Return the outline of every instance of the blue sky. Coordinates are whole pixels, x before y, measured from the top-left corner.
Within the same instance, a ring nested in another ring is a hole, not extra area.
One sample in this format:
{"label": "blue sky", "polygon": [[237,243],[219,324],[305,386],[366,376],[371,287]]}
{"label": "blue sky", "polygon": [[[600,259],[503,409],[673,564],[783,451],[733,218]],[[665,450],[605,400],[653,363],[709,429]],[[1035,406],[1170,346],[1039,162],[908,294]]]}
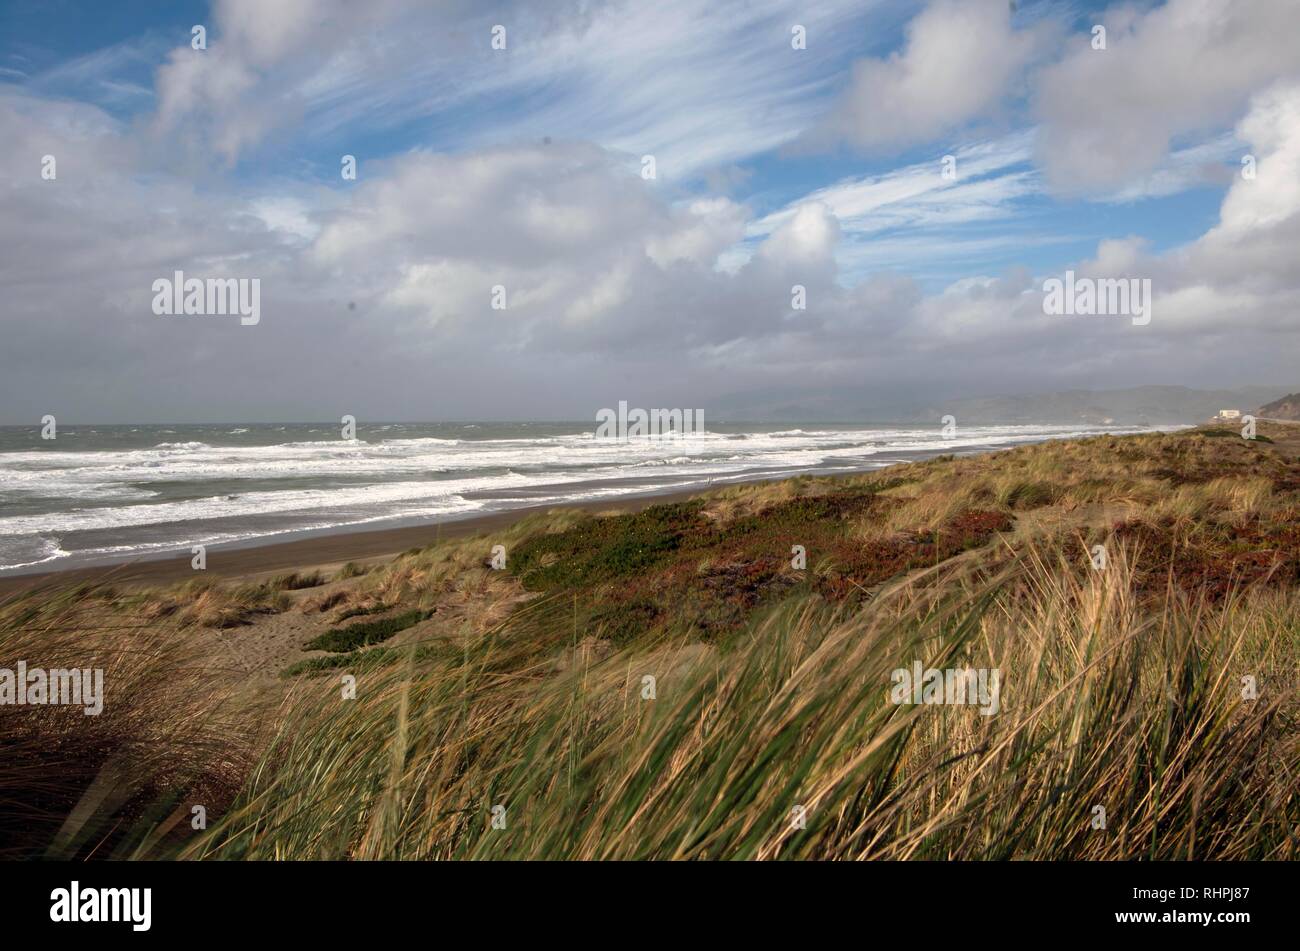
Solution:
{"label": "blue sky", "polygon": [[[1158,252],[1194,239],[1213,223],[1241,146],[1227,139],[1204,158],[1224,170],[1217,183],[1208,174],[1169,195],[1101,195],[1082,200],[1047,192],[1026,149],[972,182],[992,188],[1023,177],[1019,187],[996,190],[971,222],[931,221],[916,208],[853,225],[841,253],[842,281],[851,282],[883,269],[906,271],[932,290],[959,278],[1027,267],[1036,274],[1056,271],[1085,256],[1105,237],[1140,234]],[[388,98],[385,107],[355,112],[342,121],[330,119],[329,95],[323,93],[311,108],[323,121],[305,121],[286,136],[272,137],[230,163],[224,174],[248,187],[271,184],[289,175],[343,190],[336,168],[342,151],[370,161],[412,150],[458,151],[486,146],[536,142],[548,137],[547,114],[563,117],[552,136],[589,140],[628,154],[629,161],[681,145],[672,118],[656,116],[639,128],[633,115],[574,117],[563,108],[566,99],[582,101],[582,68],[569,68],[538,82],[528,70],[486,92],[467,90],[435,105],[400,76],[374,95]],[[208,4],[131,2],[108,4],[15,0],[0,11],[0,61],[4,79],[37,92],[92,103],[125,124],[147,117],[157,108],[153,73],[193,24],[211,22]],[[996,125],[953,130],[937,140],[884,155],[864,155],[842,147],[811,153],[775,141],[736,142],[722,130],[700,148],[715,155],[683,154],[681,167],[664,167],[664,178],[683,201],[709,189],[715,175],[731,175],[726,192],[764,217],[825,188],[883,179],[906,168],[936,167],[945,153],[1032,133],[1035,124],[1022,96],[1008,96]],[[743,34],[788,57],[818,57],[819,68],[798,73],[800,81],[816,87],[797,98],[800,112],[811,117],[830,109],[855,58],[896,55],[905,45],[907,24],[922,5],[907,3],[851,4],[811,31],[811,50],[794,51],[775,16]],[[464,76],[500,68],[489,46],[490,31],[502,10],[448,19],[453,31],[479,37],[454,50],[452,60]],[[1053,2],[1021,3],[1011,22],[1029,24],[1050,18],[1085,33],[1105,6]],[[86,28],[50,29],[51,23],[80,23]]]}
{"label": "blue sky", "polygon": [[[521,382],[516,397],[542,382],[547,341],[593,379],[664,379],[642,351],[665,299],[679,298],[693,314],[677,328],[688,361],[674,363],[673,385],[694,391],[725,367],[730,386],[754,386],[750,364],[782,354],[786,379],[861,377],[842,342],[856,332],[891,337],[899,351],[921,360],[919,341],[940,333],[970,348],[970,327],[983,326],[987,340],[956,363],[982,368],[961,385],[986,390],[1007,374],[979,361],[1016,328],[962,313],[974,295],[1019,294],[1068,268],[1111,267],[1157,275],[1170,298],[1215,308],[1230,299],[1251,307],[1253,325],[1267,325],[1277,303],[1205,286],[1185,269],[1219,233],[1247,150],[1241,127],[1262,110],[1287,108],[1298,55],[1284,42],[1288,0],[1267,14],[1235,0],[1178,0],[1112,5],[1050,0],[999,0],[601,3],[411,2],[155,3],[10,0],[0,8],[0,94],[16,142],[69,148],[58,190],[15,189],[10,197],[59,215],[86,216],[109,233],[184,227],[190,262],[244,261],[275,274],[285,314],[346,297],[393,337],[430,329]],[[1110,331],[1042,329],[1073,360],[1059,383],[1117,385],[1184,373],[1198,361],[1144,371],[1155,341],[1131,345],[1126,369],[1102,373]],[[513,335],[484,341],[467,328],[493,319],[467,306],[499,272],[522,289]],[[818,302],[802,324],[762,307],[803,270]],[[184,260],[174,240],[117,262],[115,274]],[[340,256],[361,253],[392,266],[357,274]],[[44,256],[49,284],[66,285],[57,250]],[[359,160],[356,182],[338,175],[343,154]],[[1194,307],[1182,327],[1153,331],[1185,338],[1198,321]],[[207,29],[207,50],[190,48],[192,25]],[[1090,47],[1097,24],[1108,29],[1108,49]],[[492,49],[493,26],[506,27],[506,49]],[[640,177],[643,155],[655,157],[655,179]],[[1246,375],[1224,366],[1216,376],[1227,385]],[[806,49],[792,48],[793,26],[806,29]],[[1023,386],[1047,386],[1049,378],[1025,373]],[[944,156],[956,157],[955,177],[941,175]],[[81,160],[96,163],[96,176],[75,173]]]}

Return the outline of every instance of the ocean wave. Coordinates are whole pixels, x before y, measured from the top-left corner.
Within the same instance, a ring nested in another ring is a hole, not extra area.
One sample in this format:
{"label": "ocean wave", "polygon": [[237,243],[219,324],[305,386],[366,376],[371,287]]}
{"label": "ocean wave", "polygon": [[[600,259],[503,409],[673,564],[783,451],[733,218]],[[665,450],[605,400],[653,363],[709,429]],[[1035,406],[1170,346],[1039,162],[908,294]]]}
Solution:
{"label": "ocean wave", "polygon": [[326,447],[330,448],[349,447],[353,448],[368,445],[367,441],[355,438],[351,439],[340,439],[299,441],[264,447],[249,447],[261,449],[272,449],[292,447],[304,447],[317,448]]}
{"label": "ocean wave", "polygon": [[455,438],[423,437],[413,437],[411,438],[392,438],[382,440],[381,445],[390,446],[446,445],[453,446],[462,444],[462,440]]}
{"label": "ocean wave", "polygon": [[369,515],[382,513],[363,510],[385,506],[387,512],[398,516],[403,505],[413,503],[448,502],[472,493],[549,484],[559,485],[610,476],[610,472],[597,470],[562,476],[550,476],[544,479],[516,473],[441,481],[407,481],[332,488],[272,490],[207,496],[203,498],[135,505],[79,507],[55,513],[0,517],[0,537],[28,535],[44,531],[67,532],[97,530],[118,530],[237,517],[317,513],[322,517],[330,511]]}
{"label": "ocean wave", "polygon": [[60,539],[56,537],[38,536],[25,538],[17,543],[0,546],[0,568],[7,569],[27,568],[47,564],[70,555],[61,546]]}
{"label": "ocean wave", "polygon": [[[203,442],[162,443],[150,449],[30,450],[0,453],[0,492],[16,492],[25,506],[34,499],[45,513],[0,516],[0,568],[61,558],[57,552],[20,546],[19,538],[59,534],[72,546],[109,541],[131,552],[144,546],[177,547],[184,541],[229,535],[258,538],[311,525],[329,528],[393,519],[453,515],[483,504],[495,507],[620,496],[673,486],[700,486],[756,478],[778,478],[803,471],[866,468],[934,452],[964,452],[1125,430],[1067,426],[961,426],[955,439],[944,439],[937,425],[887,429],[880,428],[693,434],[619,442],[594,439],[594,431],[555,433],[482,440],[426,436],[366,441],[333,439],[215,447]],[[112,534],[110,539],[80,533],[97,531]]]}

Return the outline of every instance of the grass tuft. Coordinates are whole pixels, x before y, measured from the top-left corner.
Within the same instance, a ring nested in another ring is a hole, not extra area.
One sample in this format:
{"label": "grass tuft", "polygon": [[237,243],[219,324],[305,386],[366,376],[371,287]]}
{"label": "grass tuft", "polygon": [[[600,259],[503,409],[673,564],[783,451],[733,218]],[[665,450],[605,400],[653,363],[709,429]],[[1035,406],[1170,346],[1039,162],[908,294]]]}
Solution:
{"label": "grass tuft", "polygon": [[429,612],[414,610],[397,615],[349,625],[342,628],[333,628],[303,644],[305,650],[324,650],[338,653],[353,651],[358,648],[384,641],[427,618]]}

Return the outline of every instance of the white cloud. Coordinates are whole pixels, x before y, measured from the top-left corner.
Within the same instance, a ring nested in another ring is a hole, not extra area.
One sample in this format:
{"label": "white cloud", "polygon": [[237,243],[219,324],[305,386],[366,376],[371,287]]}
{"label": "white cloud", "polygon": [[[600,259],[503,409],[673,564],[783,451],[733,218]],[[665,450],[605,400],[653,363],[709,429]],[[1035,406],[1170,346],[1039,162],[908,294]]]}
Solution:
{"label": "white cloud", "polygon": [[[940,158],[818,189],[756,221],[742,203],[642,180],[625,152],[565,139],[366,159],[359,181],[328,190],[281,179],[250,184],[160,170],[139,130],[87,105],[0,90],[0,239],[7,339],[0,360],[5,411],[24,419],[46,412],[138,418],[159,406],[196,416],[321,418],[341,412],[397,417],[558,411],[564,399],[602,399],[676,385],[717,392],[759,383],[872,381],[1020,389],[1040,379],[1084,383],[1284,376],[1292,371],[1300,306],[1300,86],[1282,82],[1256,90],[1231,138],[1257,155],[1257,179],[1233,178],[1217,226],[1183,248],[1162,254],[1120,233],[1078,269],[1153,278],[1157,296],[1154,320],[1148,328],[1043,316],[1039,287],[1024,271],[952,282],[939,293],[924,294],[913,275],[934,273],[926,258],[977,264],[981,254],[1060,236],[1031,233],[1020,213],[1023,200],[1039,194],[1029,131],[957,148],[957,180],[942,178]],[[157,318],[149,311],[150,283],[173,270],[263,278],[263,321],[257,328]],[[222,100],[218,77],[171,75],[175,129],[240,149],[257,138],[256,115],[244,126],[243,87]],[[297,38],[274,34],[238,65],[256,75],[305,53]],[[1218,156],[1218,138],[1164,160],[1176,173]],[[743,125],[720,130],[701,155],[731,152]],[[672,141],[671,108],[660,105],[645,127]],[[41,181],[38,157],[59,155],[59,180]],[[808,310],[790,310],[791,283],[808,287]],[[507,287],[508,310],[491,309],[491,287]],[[1172,187],[1157,174],[1142,180],[1143,194]],[[204,102],[231,110],[203,127]],[[868,273],[903,261],[912,275]],[[775,21],[786,7],[756,8]]]}
{"label": "white cloud", "polygon": [[1235,135],[1225,133],[1198,144],[1174,151],[1155,169],[1130,181],[1115,191],[1098,195],[1099,200],[1109,203],[1119,204],[1172,195],[1197,187],[1226,185],[1239,167],[1239,160],[1245,150]]}
{"label": "white cloud", "polygon": [[1279,226],[1300,213],[1300,81],[1289,83],[1276,83],[1255,97],[1251,110],[1238,126],[1237,137],[1250,144],[1257,154],[1253,178],[1247,178],[1242,167],[1223,204],[1220,226],[1207,238],[1212,241],[1230,240]]}
{"label": "white cloud", "polygon": [[677,215],[678,226],[670,231],[650,236],[646,241],[646,254],[661,268],[667,268],[675,262],[683,261],[706,267],[714,265],[726,248],[739,240],[744,231],[746,215],[742,207],[726,198],[694,200],[685,207],[686,216]]}
{"label": "white cloud", "polygon": [[[751,223],[745,232],[749,241],[770,234],[809,202],[824,205],[836,218],[847,240],[839,245],[838,258],[847,275],[860,276],[868,270],[906,265],[932,268],[940,259],[951,262],[1030,242],[1022,227],[1012,227],[1013,235],[991,236],[972,227],[1009,221],[1022,211],[1022,201],[1040,192],[1037,176],[1028,166],[1032,151],[1032,130],[962,147],[954,153],[956,177],[945,178],[941,156],[880,174],[845,180],[815,191]],[[728,261],[747,259],[752,249],[739,248],[731,250]]]}
{"label": "white cloud", "polygon": [[790,218],[801,205],[809,201],[824,203],[847,229],[855,231],[878,231],[903,225],[951,224],[955,218],[992,217],[1005,213],[1009,202],[1034,191],[1030,175],[1007,170],[1028,161],[1033,133],[1018,133],[999,140],[975,144],[958,150],[955,155],[956,177],[945,179],[940,155],[930,162],[911,165],[882,174],[847,180],[814,191],[799,200],[756,221],[746,231],[751,236],[767,234]]}
{"label": "white cloud", "polygon": [[[481,4],[465,0],[435,6],[416,0],[359,3],[295,1],[268,11],[263,0],[216,0],[208,51],[176,48],[158,75],[159,104],[155,128],[161,138],[180,139],[195,156],[210,148],[228,165],[289,125],[308,136],[329,139],[356,132],[388,129],[418,121],[435,132],[453,129],[462,149],[526,142],[587,140],[636,157],[653,152],[663,179],[680,179],[758,154],[793,140],[819,110],[819,102],[848,53],[854,24],[863,22],[880,0],[831,0],[810,7],[795,0],[636,3],[567,1],[542,7],[518,2]],[[790,26],[796,22],[808,28],[810,50],[792,50]],[[493,24],[507,26],[507,50],[493,52],[488,43]],[[518,112],[481,106],[520,101]]]}
{"label": "white cloud", "polygon": [[809,136],[812,142],[843,140],[866,151],[888,151],[931,141],[995,110],[1023,70],[1043,48],[1050,34],[1042,23],[1026,29],[1012,28],[1008,4],[1002,0],[934,0],[908,25],[906,47],[885,59],[867,58],[854,64],[850,85],[830,117]]}
{"label": "white cloud", "polygon": [[802,203],[772,231],[768,238],[759,246],[757,254],[760,259],[775,261],[783,264],[821,267],[830,262],[840,235],[840,225],[833,212],[826,204],[815,200]]}
{"label": "white cloud", "polygon": [[1107,49],[1092,50],[1090,34],[1076,34],[1063,60],[1043,70],[1036,80],[1036,109],[1043,128],[1041,157],[1051,185],[1062,192],[1110,192],[1159,167],[1178,137],[1211,132],[1235,121],[1249,98],[1274,80],[1300,72],[1300,46],[1294,38],[1300,7],[1294,0],[1261,3],[1254,0],[1170,0],[1147,11],[1121,6],[1097,19],[1107,27]]}

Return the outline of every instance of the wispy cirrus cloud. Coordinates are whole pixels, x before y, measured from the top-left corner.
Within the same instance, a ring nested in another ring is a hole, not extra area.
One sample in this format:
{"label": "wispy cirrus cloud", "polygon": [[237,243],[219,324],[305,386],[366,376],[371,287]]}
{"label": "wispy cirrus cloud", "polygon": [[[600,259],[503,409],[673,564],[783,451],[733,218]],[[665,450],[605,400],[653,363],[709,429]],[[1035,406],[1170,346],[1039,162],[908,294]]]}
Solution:
{"label": "wispy cirrus cloud", "polygon": [[[1299,94],[1281,75],[1190,132],[1181,118],[1168,146],[1107,184],[1063,198],[1043,173],[1045,133],[1109,119],[1046,113],[1025,129],[1021,66],[994,97],[937,124],[937,140],[869,160],[848,149],[809,156],[790,147],[842,102],[855,58],[890,63],[909,54],[900,25],[945,5],[761,2],[565,3],[534,9],[507,3],[259,3],[219,0],[209,15],[209,50],[190,50],[187,27],[147,25],[138,38],[0,89],[0,273],[7,333],[0,359],[1,404],[15,421],[46,411],[138,417],[160,403],[192,415],[315,417],[338,402],[375,417],[566,412],[621,388],[707,394],[759,382],[861,379],[1014,388],[1034,379],[1025,362],[1081,385],[1095,372],[1118,384],[1190,374],[1231,384],[1222,339],[1254,376],[1288,370],[1300,302],[1293,261],[1300,243],[1295,140]],[[1067,268],[1154,278],[1157,318],[1139,336],[1111,325],[1045,318],[1038,291],[1043,274]],[[261,277],[264,319],[252,337],[222,323],[162,321],[148,310],[149,282],[173,270]],[[1061,22],[1062,4],[1031,5],[998,29]],[[158,35],[167,38],[144,69],[149,96],[131,90]],[[358,155],[358,180],[339,179],[341,152]],[[1241,178],[1238,150],[1258,156],[1258,179]],[[656,155],[659,181],[636,174],[642,153]],[[1132,23],[1189,0],[1125,11]],[[508,50],[490,50],[492,24],[507,25]],[[44,154],[58,155],[58,181],[40,178]],[[807,27],[808,50],[791,48],[790,27]],[[492,309],[493,286],[508,288],[509,310]],[[792,308],[791,285],[807,289],[807,310]],[[1009,134],[984,120],[1004,112]]]}
{"label": "wispy cirrus cloud", "polygon": [[943,156],[936,156],[932,161],[916,163],[880,174],[842,181],[813,191],[792,204],[759,219],[746,232],[752,236],[766,234],[793,215],[799,203],[818,202],[825,204],[847,230],[878,231],[904,224],[920,225],[959,223],[964,220],[982,219],[1006,213],[1010,202],[1035,191],[1034,174],[1027,166],[1032,152],[1033,131],[1023,131],[999,139],[965,146],[953,153],[953,177],[946,177]]}
{"label": "wispy cirrus cloud", "polygon": [[[570,1],[540,9],[516,3],[458,4],[436,10],[414,0],[386,0],[359,8],[334,1],[312,5],[313,16],[299,17],[301,3],[280,5],[270,12],[258,0],[218,0],[208,50],[174,49],[158,73],[157,131],[181,135],[233,164],[290,120],[303,135],[329,142],[420,126],[426,138],[463,149],[539,140],[589,140],[628,154],[654,153],[661,175],[678,179],[772,149],[793,139],[826,105],[832,82],[857,45],[858,32],[883,3],[839,0],[808,6],[791,0],[585,4]],[[792,48],[793,26],[806,30],[808,49]],[[492,30],[504,27],[505,49],[492,49]]]}
{"label": "wispy cirrus cloud", "polygon": [[1240,169],[1245,146],[1233,132],[1226,132],[1208,141],[1172,151],[1157,167],[1111,192],[1097,195],[1096,200],[1107,203],[1120,204],[1174,195],[1196,187],[1230,185],[1233,177]]}
{"label": "wispy cirrus cloud", "polygon": [[[969,267],[972,261],[986,260],[991,252],[1025,242],[1023,223],[1010,228],[1015,234],[988,234],[989,225],[1006,224],[1025,215],[1025,200],[1042,193],[1039,177],[1030,164],[1033,146],[1033,129],[958,148],[947,165],[943,156],[877,174],[848,179],[814,191],[751,223],[746,230],[747,244],[765,236],[797,214],[800,208],[812,203],[826,207],[839,224],[845,239],[838,253],[845,280],[861,279],[869,270],[913,266],[924,260],[929,275],[950,273],[935,263],[947,260],[949,268]],[[747,249],[732,249],[725,262],[732,268],[747,259]]]}

